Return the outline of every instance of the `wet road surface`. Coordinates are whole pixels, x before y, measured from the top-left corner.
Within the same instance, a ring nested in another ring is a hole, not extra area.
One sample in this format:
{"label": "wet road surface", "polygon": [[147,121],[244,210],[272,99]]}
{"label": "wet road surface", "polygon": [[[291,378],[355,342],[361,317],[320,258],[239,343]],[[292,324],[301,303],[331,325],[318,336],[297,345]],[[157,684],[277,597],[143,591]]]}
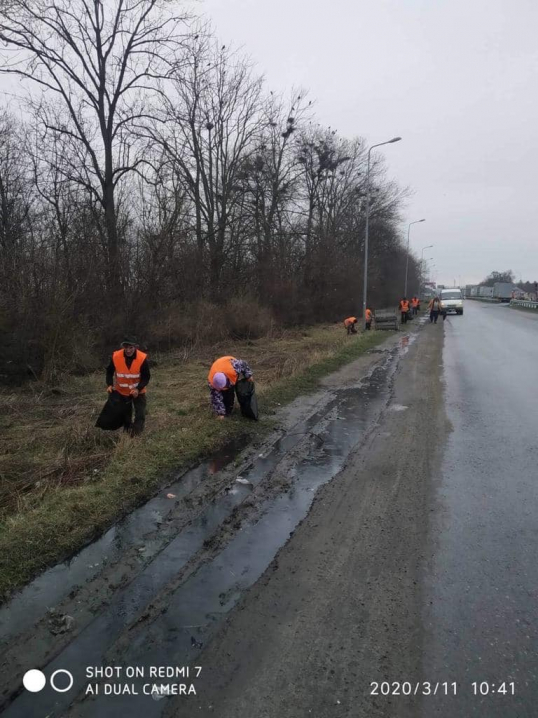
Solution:
{"label": "wet road surface", "polygon": [[499,305],[467,301],[464,317],[449,317],[445,323],[444,357],[445,407],[452,426],[438,479],[433,478],[437,491],[431,525],[431,538],[434,554],[425,574],[425,619],[427,635],[424,657],[426,678],[457,683],[457,696],[431,702],[423,716],[536,716],[538,712],[538,497],[538,393],[536,380],[538,369],[538,317]]}

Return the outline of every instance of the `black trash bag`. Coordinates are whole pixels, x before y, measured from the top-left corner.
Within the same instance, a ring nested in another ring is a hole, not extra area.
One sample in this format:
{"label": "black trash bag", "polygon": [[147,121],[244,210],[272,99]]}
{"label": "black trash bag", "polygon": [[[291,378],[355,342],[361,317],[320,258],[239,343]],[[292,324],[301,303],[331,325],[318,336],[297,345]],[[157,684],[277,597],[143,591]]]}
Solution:
{"label": "black trash bag", "polygon": [[243,378],[237,381],[236,386],[236,392],[242,415],[246,417],[257,421],[259,417],[258,405],[254,383]]}
{"label": "black trash bag", "polygon": [[109,396],[96,422],[95,426],[104,430],[109,430],[113,431],[130,424],[132,409],[132,401],[131,397],[125,397],[114,390]]}

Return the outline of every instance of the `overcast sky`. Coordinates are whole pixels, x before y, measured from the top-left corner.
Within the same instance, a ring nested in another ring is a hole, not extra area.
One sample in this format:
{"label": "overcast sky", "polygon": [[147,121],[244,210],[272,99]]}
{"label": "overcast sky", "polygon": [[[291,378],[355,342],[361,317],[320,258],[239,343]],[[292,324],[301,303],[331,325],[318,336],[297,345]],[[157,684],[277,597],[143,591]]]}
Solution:
{"label": "overcast sky", "polygon": [[437,283],[477,283],[490,272],[511,269],[525,279],[538,280],[538,0],[266,0],[201,0],[201,6],[223,42],[243,46],[267,79],[269,90],[285,91],[296,85],[309,90],[309,97],[316,102],[316,118],[347,136],[363,135],[372,144],[400,135],[404,141],[384,148],[390,174],[402,185],[409,185],[415,190],[406,212],[407,223],[425,217],[427,221],[411,228],[411,247],[419,253],[424,245],[435,244],[424,256],[434,258]]}

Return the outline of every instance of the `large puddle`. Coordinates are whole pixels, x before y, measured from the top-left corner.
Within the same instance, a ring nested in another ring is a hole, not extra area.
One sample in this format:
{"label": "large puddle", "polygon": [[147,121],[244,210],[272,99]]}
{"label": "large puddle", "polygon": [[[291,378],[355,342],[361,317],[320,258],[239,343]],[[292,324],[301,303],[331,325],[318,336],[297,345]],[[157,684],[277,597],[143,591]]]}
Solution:
{"label": "large puddle", "polygon": [[[212,475],[233,461],[243,445],[242,440],[236,439],[214,454],[211,459],[176,478],[170,486],[109,529],[101,538],[90,544],[70,560],[57,565],[45,572],[12,598],[10,602],[0,608],[0,642],[6,642],[12,637],[25,631],[35,623],[37,617],[43,616],[48,607],[52,607],[66,597],[72,590],[93,578],[106,566],[119,560],[128,547],[142,544],[146,535],[155,532],[165,520],[174,507],[174,502],[166,497],[166,493],[172,493],[179,499],[185,497]],[[149,543],[145,543],[145,557],[150,556],[152,547]]]}
{"label": "large puddle", "polygon": [[[242,527],[215,558],[201,565],[196,572],[170,594],[167,610],[144,629],[136,631],[122,656],[121,666],[190,666],[227,613],[234,607],[241,596],[263,573],[299,523],[307,514],[318,488],[332,479],[342,468],[351,450],[359,444],[375,424],[389,401],[391,379],[398,365],[398,359],[408,350],[408,342],[402,341],[368,377],[355,387],[336,391],[334,400],[275,445],[268,455],[259,457],[251,470],[243,475],[253,486],[259,484],[286,454],[309,432],[320,437],[314,456],[305,458],[296,465],[291,487],[287,492],[266,501],[257,520]],[[235,484],[233,490],[217,497],[197,519],[168,544],[132,583],[116,594],[108,608],[80,633],[55,659],[42,669],[47,678],[56,670],[68,668],[74,679],[73,688],[65,693],[55,693],[48,686],[37,695],[23,691],[4,712],[6,716],[24,718],[61,716],[86,684],[86,666],[107,664],[106,655],[124,631],[159,592],[166,587],[252,490],[250,486]],[[170,699],[154,700],[148,696],[99,696],[79,704],[75,715],[91,718],[125,715],[142,717],[160,715]],[[151,512],[158,508],[156,503],[143,514],[151,530]],[[131,523],[131,531],[136,532],[136,541],[140,542],[140,524]],[[180,495],[182,482],[189,479],[188,473],[172,491]],[[35,668],[29,661],[27,668]]]}

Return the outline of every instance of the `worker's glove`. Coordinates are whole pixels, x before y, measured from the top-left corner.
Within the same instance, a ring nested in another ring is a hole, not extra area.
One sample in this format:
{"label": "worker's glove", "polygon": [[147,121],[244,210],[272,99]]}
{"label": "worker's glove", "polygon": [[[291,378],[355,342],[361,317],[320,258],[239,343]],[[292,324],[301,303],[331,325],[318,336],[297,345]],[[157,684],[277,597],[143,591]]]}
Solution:
{"label": "worker's glove", "polygon": [[139,395],[139,393],[138,389],[132,389],[130,393],[131,396],[136,399]]}
{"label": "worker's glove", "polygon": [[107,386],[107,392],[110,393],[108,394],[113,393],[114,389],[114,387],[112,386]]}
{"label": "worker's glove", "polygon": [[253,378],[252,376],[248,378],[247,381],[252,382],[253,382]]}

